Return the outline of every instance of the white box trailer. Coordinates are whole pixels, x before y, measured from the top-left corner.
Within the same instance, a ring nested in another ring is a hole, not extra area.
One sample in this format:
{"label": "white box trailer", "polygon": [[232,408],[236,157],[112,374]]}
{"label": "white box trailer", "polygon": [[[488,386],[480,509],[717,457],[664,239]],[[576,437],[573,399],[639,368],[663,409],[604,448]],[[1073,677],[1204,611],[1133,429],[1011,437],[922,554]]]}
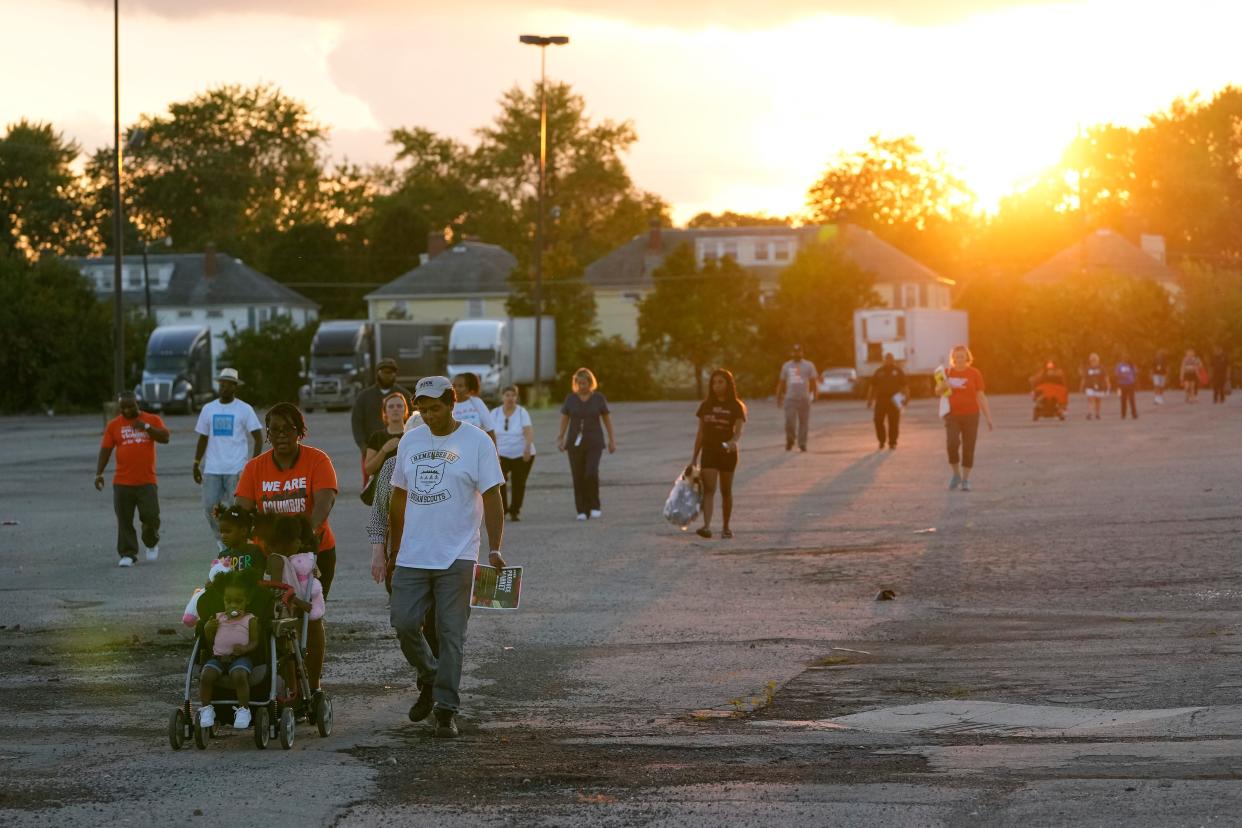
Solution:
{"label": "white box trailer", "polygon": [[[497,319],[466,319],[454,323],[449,335],[448,360],[449,375],[466,372],[475,373],[480,378],[480,395],[489,400],[499,399],[501,389],[510,384],[526,385],[534,382],[535,325],[533,317]],[[554,382],[556,375],[556,340],[555,319],[545,315],[541,321],[541,349],[540,378],[542,383]]]}
{"label": "white box trailer", "polygon": [[891,353],[920,393],[928,391],[921,379],[929,380],[937,366],[947,365],[949,350],[956,345],[968,343],[968,317],[966,311],[917,308],[897,309],[863,309],[854,313],[855,365],[860,380],[868,381],[882,363],[885,354]]}

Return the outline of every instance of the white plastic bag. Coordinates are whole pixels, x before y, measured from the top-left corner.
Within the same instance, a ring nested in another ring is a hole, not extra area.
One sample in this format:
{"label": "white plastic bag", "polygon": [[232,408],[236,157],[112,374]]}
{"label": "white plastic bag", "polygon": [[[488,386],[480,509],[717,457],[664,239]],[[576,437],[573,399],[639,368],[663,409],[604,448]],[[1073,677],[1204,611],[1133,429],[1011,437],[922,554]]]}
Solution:
{"label": "white plastic bag", "polygon": [[702,505],[702,490],[696,469],[688,468],[676,480],[666,500],[663,510],[663,514],[666,520],[684,530],[699,516]]}

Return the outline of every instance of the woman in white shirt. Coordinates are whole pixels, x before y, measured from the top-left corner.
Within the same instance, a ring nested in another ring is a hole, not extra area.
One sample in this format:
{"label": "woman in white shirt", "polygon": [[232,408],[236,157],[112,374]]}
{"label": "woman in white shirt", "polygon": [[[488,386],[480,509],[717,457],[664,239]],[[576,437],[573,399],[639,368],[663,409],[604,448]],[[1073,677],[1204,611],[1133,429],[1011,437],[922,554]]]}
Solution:
{"label": "woman in white shirt", "polygon": [[479,379],[474,373],[461,373],[453,377],[452,382],[457,400],[453,409],[453,417],[458,421],[471,424],[486,432],[495,443],[496,437],[491,426],[489,409],[479,397]]}
{"label": "woman in white shirt", "polygon": [[517,403],[519,393],[516,385],[510,385],[502,390],[502,404],[490,412],[490,423],[496,441],[502,472],[507,482],[500,488],[505,511],[511,521],[520,521],[519,513],[523,504],[526,482],[534,462],[535,452],[532,421],[528,411]]}

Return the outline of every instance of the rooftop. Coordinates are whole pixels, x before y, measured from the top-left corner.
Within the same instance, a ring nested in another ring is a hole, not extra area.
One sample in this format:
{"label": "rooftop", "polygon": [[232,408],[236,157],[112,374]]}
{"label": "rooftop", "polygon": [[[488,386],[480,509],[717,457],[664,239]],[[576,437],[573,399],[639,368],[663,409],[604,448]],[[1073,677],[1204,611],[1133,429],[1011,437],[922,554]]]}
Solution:
{"label": "rooftop", "polygon": [[1144,278],[1167,284],[1177,284],[1178,273],[1144,251],[1119,233],[1104,228],[1088,234],[1084,239],[1071,245],[1028,272],[1024,277],[1027,282],[1041,284],[1056,283],[1085,272],[1109,272],[1136,278]]}
{"label": "rooftop", "polygon": [[507,294],[510,289],[508,278],[518,262],[513,255],[497,245],[474,241],[464,241],[453,246],[367,295],[366,299],[401,298],[452,295]]}
{"label": "rooftop", "polygon": [[[199,253],[153,254],[147,256],[147,265],[151,286],[151,305],[156,306],[259,305],[268,304],[312,308],[318,308],[317,303],[226,253],[217,251],[214,255],[214,273],[209,277],[206,272],[208,255]],[[105,295],[112,291],[114,261],[112,257],[74,257],[65,260],[92,279],[97,293]],[[125,303],[137,304],[145,301],[142,279],[143,258],[139,256],[123,256],[124,277],[123,296]]]}

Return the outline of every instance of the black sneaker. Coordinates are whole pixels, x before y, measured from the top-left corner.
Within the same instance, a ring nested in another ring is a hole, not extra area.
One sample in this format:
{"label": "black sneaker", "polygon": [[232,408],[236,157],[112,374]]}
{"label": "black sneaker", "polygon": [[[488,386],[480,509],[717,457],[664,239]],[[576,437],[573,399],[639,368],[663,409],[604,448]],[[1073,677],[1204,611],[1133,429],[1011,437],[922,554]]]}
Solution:
{"label": "black sneaker", "polygon": [[437,738],[456,738],[460,735],[455,719],[455,715],[454,711],[443,709],[434,710],[435,727],[432,735]]}
{"label": "black sneaker", "polygon": [[520,522],[519,512],[510,512],[510,522]]}
{"label": "black sneaker", "polygon": [[420,681],[418,684],[420,692],[415,704],[410,708],[408,713],[409,719],[413,722],[419,722],[425,719],[431,713],[434,702],[432,697],[433,691],[433,683],[424,683]]}

